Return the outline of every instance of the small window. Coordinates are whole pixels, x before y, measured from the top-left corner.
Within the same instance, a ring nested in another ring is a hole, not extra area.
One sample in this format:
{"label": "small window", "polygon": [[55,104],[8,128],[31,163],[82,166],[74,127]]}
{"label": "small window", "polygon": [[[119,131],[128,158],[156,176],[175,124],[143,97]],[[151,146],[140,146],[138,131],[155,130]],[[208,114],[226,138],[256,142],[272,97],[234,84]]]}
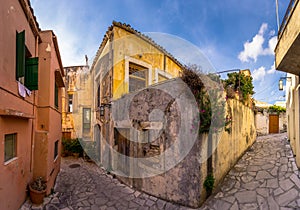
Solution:
{"label": "small window", "polygon": [[5,142],[4,161],[6,162],[14,158],[15,156],[16,158],[17,152],[17,134],[15,133],[13,134],[6,134],[5,137]]}
{"label": "small window", "polygon": [[83,133],[86,134],[90,132],[91,122],[91,109],[89,108],[83,108]]}
{"label": "small window", "polygon": [[73,94],[68,94],[68,112],[73,112]]}
{"label": "small window", "polygon": [[130,62],[129,65],[129,92],[133,92],[140,89],[147,87],[148,83],[148,69],[144,67],[134,63]]}
{"label": "small window", "polygon": [[55,103],[55,108],[59,109],[58,108],[58,87],[55,81],[55,88],[54,92],[56,93],[54,95],[55,99],[54,97]]}
{"label": "small window", "polygon": [[100,85],[98,85],[97,92],[97,108],[101,107],[100,106]]}
{"label": "small window", "polygon": [[57,158],[58,154],[58,148],[59,140],[57,140],[56,142],[55,140],[54,149],[54,160]]}
{"label": "small window", "polygon": [[162,82],[167,80],[170,79],[165,76],[159,73],[158,74],[158,82]]}

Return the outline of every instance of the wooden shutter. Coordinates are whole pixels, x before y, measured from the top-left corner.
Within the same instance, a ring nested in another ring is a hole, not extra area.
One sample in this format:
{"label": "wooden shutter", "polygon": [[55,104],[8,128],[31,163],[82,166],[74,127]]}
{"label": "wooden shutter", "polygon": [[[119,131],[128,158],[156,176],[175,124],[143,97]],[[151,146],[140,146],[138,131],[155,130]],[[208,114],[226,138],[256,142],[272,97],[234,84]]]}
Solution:
{"label": "wooden shutter", "polygon": [[30,90],[38,90],[38,57],[33,57],[35,58],[30,58],[26,59],[25,77],[25,86]]}
{"label": "wooden shutter", "polygon": [[24,77],[25,75],[25,30],[21,32],[16,34],[16,79],[18,80],[19,77]]}

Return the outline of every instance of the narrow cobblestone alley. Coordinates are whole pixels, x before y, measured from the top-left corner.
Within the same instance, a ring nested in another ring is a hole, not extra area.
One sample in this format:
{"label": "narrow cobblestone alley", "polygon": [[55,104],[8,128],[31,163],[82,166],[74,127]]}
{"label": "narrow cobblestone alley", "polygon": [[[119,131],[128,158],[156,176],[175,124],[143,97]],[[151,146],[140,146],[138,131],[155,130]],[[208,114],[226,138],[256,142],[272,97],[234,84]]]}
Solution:
{"label": "narrow cobblestone alley", "polygon": [[266,136],[258,137],[256,142],[235,165],[216,190],[217,192],[207,200],[201,209],[217,209],[215,210],[228,209],[234,210],[243,209],[268,209],[272,210],[283,209],[300,209],[300,198],[299,194],[300,186],[299,172],[296,166],[292,151],[289,143],[286,139],[286,134],[276,134]]}
{"label": "narrow cobblestone alley", "polygon": [[[228,174],[212,196],[204,203],[201,209],[214,209],[218,210],[227,209],[268,209],[272,210],[281,209],[300,209],[300,180],[298,176],[298,170],[288,142],[285,138],[286,134],[276,134],[262,137],[258,137],[257,141],[245,154]],[[65,158],[62,161],[61,171],[57,179],[54,194],[46,198],[43,206],[34,206],[27,200],[21,208],[22,210],[35,209],[43,209],[50,210],[61,209],[65,210],[76,209],[89,209],[93,210],[104,209],[186,209],[188,208],[176,205],[134,190],[122,184],[111,176],[106,174],[104,170],[89,162],[85,162],[81,159]]]}

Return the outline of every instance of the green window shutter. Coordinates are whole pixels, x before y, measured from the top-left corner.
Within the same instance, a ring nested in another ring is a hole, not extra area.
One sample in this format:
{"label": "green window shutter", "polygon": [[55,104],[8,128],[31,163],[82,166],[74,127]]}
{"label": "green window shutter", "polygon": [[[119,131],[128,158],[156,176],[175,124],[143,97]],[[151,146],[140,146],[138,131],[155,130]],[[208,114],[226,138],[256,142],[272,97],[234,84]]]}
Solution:
{"label": "green window shutter", "polygon": [[25,30],[17,34],[16,37],[16,79],[18,80],[19,77],[24,77],[25,75]]}
{"label": "green window shutter", "polygon": [[25,77],[25,86],[30,90],[38,90],[38,57],[33,57],[35,58],[30,58],[26,59]]}

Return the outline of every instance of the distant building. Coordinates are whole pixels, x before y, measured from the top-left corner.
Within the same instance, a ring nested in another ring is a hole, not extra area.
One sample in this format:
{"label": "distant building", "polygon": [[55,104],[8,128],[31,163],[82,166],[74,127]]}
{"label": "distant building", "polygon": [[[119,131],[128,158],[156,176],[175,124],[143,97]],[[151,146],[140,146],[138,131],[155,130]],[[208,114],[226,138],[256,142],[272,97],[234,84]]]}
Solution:
{"label": "distant building", "polygon": [[64,67],[65,78],[65,82],[66,86],[63,90],[63,94],[62,105],[63,108],[62,113],[62,126],[63,138],[67,139],[76,138],[83,139],[88,138],[89,141],[92,134],[91,121],[92,100],[93,90],[92,88],[93,82],[89,73],[89,65],[83,66],[76,66]]}
{"label": "distant building", "polygon": [[283,71],[287,73],[285,80],[286,80],[286,106],[287,112],[288,126],[287,130],[292,149],[296,158],[296,163],[299,168],[300,166],[300,127],[299,122],[300,118],[299,99],[300,101],[299,89],[300,81],[299,83],[300,67],[300,0],[291,0],[286,12],[286,14],[283,20],[278,33],[278,41],[275,50],[275,65],[277,70]]}
{"label": "distant building", "polygon": [[18,209],[25,200],[28,184],[35,178],[41,176],[47,181],[47,195],[51,192],[55,180],[60,168],[61,132],[61,89],[64,85],[62,77],[64,76],[56,35],[51,31],[41,31],[36,20],[32,9],[28,0],[2,0],[0,10],[1,20],[0,25],[1,33],[0,64],[1,68],[0,87],[0,145],[0,189],[0,209]]}

